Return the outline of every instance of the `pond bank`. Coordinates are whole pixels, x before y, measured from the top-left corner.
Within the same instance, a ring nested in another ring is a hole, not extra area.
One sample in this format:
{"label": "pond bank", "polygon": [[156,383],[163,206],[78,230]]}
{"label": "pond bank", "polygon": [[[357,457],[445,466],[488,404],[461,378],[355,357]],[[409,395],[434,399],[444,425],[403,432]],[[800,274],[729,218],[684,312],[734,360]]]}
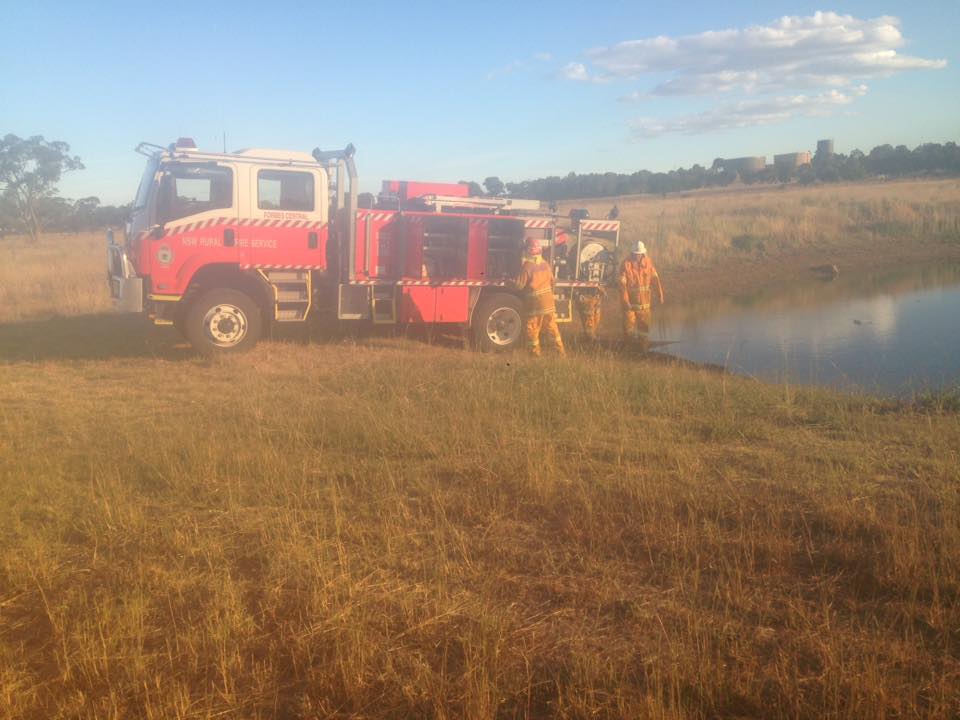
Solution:
{"label": "pond bank", "polygon": [[658,266],[664,285],[666,301],[687,303],[749,295],[796,282],[805,277],[810,280],[830,278],[829,267],[836,266],[840,275],[889,270],[939,261],[960,263],[960,239],[952,241],[903,241],[887,238],[868,241],[852,241],[845,245],[792,252],[787,251],[761,254],[732,251],[728,257],[710,266],[678,267]]}

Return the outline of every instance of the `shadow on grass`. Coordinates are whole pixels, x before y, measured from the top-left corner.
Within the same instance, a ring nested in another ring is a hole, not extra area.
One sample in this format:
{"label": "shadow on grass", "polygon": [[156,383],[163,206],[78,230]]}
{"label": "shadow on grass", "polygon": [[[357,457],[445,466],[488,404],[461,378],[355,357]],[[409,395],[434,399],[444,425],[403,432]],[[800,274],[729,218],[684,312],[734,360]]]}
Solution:
{"label": "shadow on grass", "polygon": [[[95,360],[149,358],[172,360],[196,359],[197,354],[173,327],[157,327],[141,315],[102,313],[0,324],[0,363],[31,362],[55,360]],[[386,340],[399,337],[425,344],[469,351],[462,335],[455,331],[443,331],[420,327],[374,330],[346,325],[320,327],[310,325],[306,326],[272,328],[271,339],[306,346],[318,346],[351,340],[375,348]],[[617,339],[603,338],[593,344],[575,336],[567,338],[566,345],[572,354],[587,356],[599,354],[613,355],[673,366],[706,367],[656,351],[658,346],[670,343],[652,343],[651,352],[644,352]]]}
{"label": "shadow on grass", "polygon": [[0,363],[53,360],[100,360],[116,358],[158,358],[176,360],[196,357],[192,350],[172,327],[156,327],[144,316],[104,313],[19,322],[0,325]]}

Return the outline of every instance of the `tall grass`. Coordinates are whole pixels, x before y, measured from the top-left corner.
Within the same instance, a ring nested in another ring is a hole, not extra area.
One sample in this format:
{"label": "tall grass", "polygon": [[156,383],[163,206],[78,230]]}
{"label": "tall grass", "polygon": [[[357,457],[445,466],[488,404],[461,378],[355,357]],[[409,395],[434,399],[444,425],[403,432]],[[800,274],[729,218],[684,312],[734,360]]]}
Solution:
{"label": "tall grass", "polygon": [[[960,712],[960,423],[950,402],[901,406],[870,398],[775,386],[611,353],[577,354],[566,360],[487,356],[391,338],[307,344],[264,343],[249,355],[213,362],[195,359],[170,332],[153,331],[137,320],[106,314],[98,237],[70,244],[48,238],[38,249],[1,243],[3,280],[22,283],[0,308],[0,330],[0,718],[587,717],[715,718],[956,717]],[[60,292],[64,265],[90,281]]]}
{"label": "tall grass", "polygon": [[774,387],[603,355],[562,362],[493,358],[388,339],[320,346],[265,345],[249,356],[214,364],[150,358],[0,365],[0,607],[0,716],[7,717],[483,717],[502,716],[817,717],[952,716],[959,712],[960,542],[960,427],[954,415],[899,413],[877,401]]}
{"label": "tall grass", "polygon": [[22,236],[10,236],[0,239],[0,323],[32,318],[107,311],[112,307],[106,278],[106,241],[104,233],[84,233],[80,234],[44,234],[36,244]]}

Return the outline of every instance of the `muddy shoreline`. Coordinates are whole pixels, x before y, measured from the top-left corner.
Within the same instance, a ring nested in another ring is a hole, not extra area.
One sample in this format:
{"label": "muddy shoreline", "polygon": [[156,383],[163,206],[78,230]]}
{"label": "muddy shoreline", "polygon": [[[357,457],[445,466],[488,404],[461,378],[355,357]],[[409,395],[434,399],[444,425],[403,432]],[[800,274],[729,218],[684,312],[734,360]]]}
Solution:
{"label": "muddy shoreline", "polygon": [[842,276],[935,262],[960,262],[960,241],[949,242],[937,241],[902,243],[888,239],[819,250],[751,255],[732,252],[728,259],[708,267],[660,267],[659,271],[663,282],[666,303],[684,303],[699,302],[716,298],[731,298],[760,292],[804,279],[830,278],[830,267],[834,265]]}

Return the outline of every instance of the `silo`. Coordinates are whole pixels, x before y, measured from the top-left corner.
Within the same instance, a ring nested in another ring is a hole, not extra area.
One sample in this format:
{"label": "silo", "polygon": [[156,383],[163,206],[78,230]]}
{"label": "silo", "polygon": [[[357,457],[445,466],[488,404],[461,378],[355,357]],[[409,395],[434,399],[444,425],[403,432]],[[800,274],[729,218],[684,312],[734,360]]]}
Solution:
{"label": "silo", "polygon": [[744,157],[725,159],[722,162],[724,168],[730,171],[741,173],[754,173],[762,171],[766,168],[766,160],[765,156],[753,156],[749,157]]}
{"label": "silo", "polygon": [[834,141],[831,139],[818,140],[817,144],[816,157],[831,157],[834,153]]}
{"label": "silo", "polygon": [[774,156],[774,166],[778,168],[786,168],[790,170],[795,170],[801,166],[811,164],[811,156],[809,151],[801,151],[797,152],[780,154]]}

